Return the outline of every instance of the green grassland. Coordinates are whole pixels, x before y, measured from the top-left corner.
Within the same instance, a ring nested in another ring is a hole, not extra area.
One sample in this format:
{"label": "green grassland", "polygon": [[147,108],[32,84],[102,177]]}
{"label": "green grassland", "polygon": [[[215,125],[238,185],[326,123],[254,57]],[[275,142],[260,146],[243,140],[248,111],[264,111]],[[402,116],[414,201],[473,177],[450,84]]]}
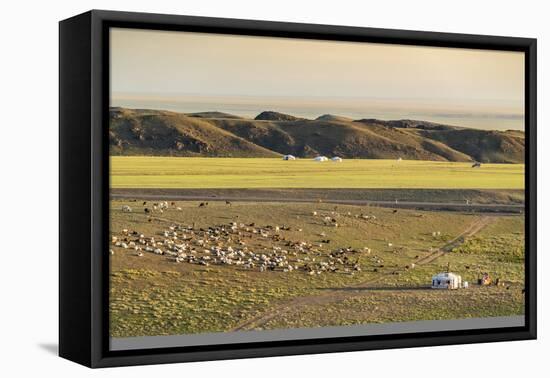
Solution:
{"label": "green grassland", "polygon": [[401,321],[441,320],[473,318],[523,314],[523,295],[520,290],[492,286],[473,289],[456,291],[424,289],[393,290],[385,288],[376,288],[372,290],[354,291],[334,302],[330,303],[304,305],[269,321],[262,327],[266,329],[289,328],[360,325],[367,323],[383,323]]}
{"label": "green grassland", "polygon": [[[228,331],[251,318],[273,310],[292,300],[318,296],[325,299],[307,301],[255,328],[264,329],[356,324],[429,319],[452,319],[470,317],[516,315],[523,314],[523,216],[493,216],[487,226],[460,246],[428,264],[406,269],[412,262],[449,242],[481,216],[473,214],[400,210],[362,206],[305,203],[296,204],[235,202],[230,206],[220,202],[198,208],[198,202],[180,201],[162,214],[144,214],[141,201],[111,200],[111,233],[119,236],[123,228],[159,238],[163,230],[173,224],[192,225],[202,228],[234,222],[289,226],[291,230],[279,232],[287,240],[320,243],[320,239],[327,238],[332,242],[322,245],[316,258],[321,259],[339,247],[370,248],[371,252],[360,252],[352,256],[359,261],[362,269],[353,274],[341,272],[309,276],[303,271],[290,272],[249,270],[236,266],[177,263],[165,256],[146,253],[139,258],[133,250],[114,247],[111,258],[110,317],[110,332],[113,337],[181,334]],[[504,286],[478,287],[452,292],[425,289],[433,274],[444,270],[448,264],[467,281],[474,282],[483,271],[506,282]],[[149,173],[157,168],[183,176],[185,171],[201,169],[194,162],[202,159],[143,159]],[[274,241],[256,238],[250,240],[249,247],[258,252],[272,248]],[[134,171],[124,158],[113,167],[121,173]],[[337,218],[339,227],[326,226],[321,219],[326,214]],[[374,281],[373,288],[346,290],[363,283]],[[122,212],[122,205],[132,206],[133,212]],[[347,161],[337,167],[325,165],[329,169],[346,168]],[[221,159],[204,159],[212,162],[211,171]],[[261,169],[251,162],[247,169],[254,171]],[[357,214],[376,216],[365,220]],[[390,162],[373,162],[390,167]],[[180,170],[178,161],[187,162]],[[217,170],[223,171],[227,168],[222,164]],[[147,165],[156,160],[155,167]],[[169,165],[162,168],[161,161]]]}
{"label": "green grassland", "polygon": [[111,161],[111,188],[296,188],[387,188],[432,189],[524,189],[524,164],[482,164],[481,168],[472,168],[470,163],[405,160],[401,161],[391,160],[345,159],[342,163],[326,162],[317,162],[307,159],[301,159],[294,161],[284,161],[278,158],[198,158],[176,157],[134,157],[112,156]]}

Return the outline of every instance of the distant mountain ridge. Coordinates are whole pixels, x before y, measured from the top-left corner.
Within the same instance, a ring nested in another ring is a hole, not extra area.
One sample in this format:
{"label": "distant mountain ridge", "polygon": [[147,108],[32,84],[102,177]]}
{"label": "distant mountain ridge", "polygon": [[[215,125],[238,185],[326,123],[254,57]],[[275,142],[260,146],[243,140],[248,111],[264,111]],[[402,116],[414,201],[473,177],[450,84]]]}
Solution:
{"label": "distant mountain ridge", "polygon": [[273,111],[264,111],[258,115],[253,119],[258,120],[280,121],[295,121],[302,120],[302,118],[301,118],[286,114]]}
{"label": "distant mountain ridge", "polygon": [[111,155],[201,156],[222,157],[277,157],[289,153],[300,158],[311,158],[318,155],[339,156],[344,158],[403,159],[444,161],[474,161],[500,163],[522,163],[524,159],[524,134],[520,131],[479,130],[416,120],[396,120],[388,121],[373,119],[352,120],[345,117],[327,114],[311,120],[271,111],[262,112],[254,119],[246,118],[219,112],[206,112],[185,114],[166,111],[141,109],[111,108],[109,137]]}

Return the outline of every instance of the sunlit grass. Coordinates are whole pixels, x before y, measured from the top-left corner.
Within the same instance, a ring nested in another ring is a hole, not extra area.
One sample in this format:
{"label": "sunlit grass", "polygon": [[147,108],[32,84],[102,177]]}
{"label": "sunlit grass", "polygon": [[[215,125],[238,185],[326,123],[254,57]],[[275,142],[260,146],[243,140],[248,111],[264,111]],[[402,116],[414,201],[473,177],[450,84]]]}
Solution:
{"label": "sunlit grass", "polygon": [[315,162],[309,159],[300,159],[295,161],[267,158],[197,158],[175,157],[111,157],[111,187],[116,188],[421,188],[444,189],[524,189],[524,164],[484,164],[479,168],[472,168],[470,163],[420,161],[408,161],[353,159],[345,160],[341,163],[327,162]]}

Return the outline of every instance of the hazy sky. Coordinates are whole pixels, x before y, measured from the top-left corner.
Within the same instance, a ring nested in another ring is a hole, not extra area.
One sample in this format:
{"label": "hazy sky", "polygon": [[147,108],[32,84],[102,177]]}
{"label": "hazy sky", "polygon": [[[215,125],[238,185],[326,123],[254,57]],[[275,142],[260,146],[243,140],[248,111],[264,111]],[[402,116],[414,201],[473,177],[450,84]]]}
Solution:
{"label": "hazy sky", "polygon": [[111,29],[111,83],[113,104],[119,99],[142,97],[172,98],[176,97],[202,99],[231,97],[266,102],[266,98],[297,98],[301,101],[316,101],[320,98],[340,98],[341,102],[349,101],[359,103],[366,99],[417,108],[431,108],[435,112],[461,112],[480,115],[495,115],[502,118],[523,116],[524,95],[524,53],[461,49],[291,39],[123,29]]}

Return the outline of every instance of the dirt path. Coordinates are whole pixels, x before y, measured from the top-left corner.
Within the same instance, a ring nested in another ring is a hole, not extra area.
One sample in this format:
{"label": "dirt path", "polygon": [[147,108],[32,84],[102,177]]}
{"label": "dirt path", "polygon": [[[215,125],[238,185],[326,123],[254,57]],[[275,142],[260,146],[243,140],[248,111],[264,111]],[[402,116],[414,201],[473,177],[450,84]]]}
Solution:
{"label": "dirt path", "polygon": [[[462,211],[484,213],[494,213],[515,214],[524,212],[524,204],[496,204],[492,203],[486,204],[471,203],[445,202],[407,201],[368,200],[346,199],[322,199],[321,202],[326,203],[347,205],[370,206],[392,208],[414,209],[432,211]],[[131,197],[127,194],[123,193],[110,193],[110,199],[134,199],[158,201],[200,201],[223,202],[227,201],[232,202],[272,202],[295,203],[320,203],[313,198],[294,198],[286,196],[280,197],[256,197],[220,196],[212,197],[196,195],[158,194],[132,194]]]}
{"label": "dirt path", "polygon": [[445,253],[451,251],[455,248],[464,243],[465,239],[474,235],[489,224],[494,221],[494,217],[486,216],[482,216],[475,221],[470,224],[467,229],[450,241],[440,248],[434,251],[428,255],[423,257],[413,262],[417,265],[424,265],[429,263],[441,256]]}
{"label": "dirt path", "polygon": [[[377,277],[357,284],[328,291],[324,293],[308,296],[298,297],[274,307],[267,312],[256,316],[241,323],[229,331],[236,331],[251,330],[261,326],[267,323],[271,320],[279,316],[289,312],[301,306],[326,304],[343,299],[356,289],[360,289],[367,288],[396,272],[401,272],[407,270],[404,268],[381,274]],[[444,254],[451,251],[465,242],[466,239],[473,236],[495,220],[495,217],[487,216],[481,216],[469,225],[464,231],[441,247],[427,255],[410,262],[416,265],[425,265],[430,263]]]}

